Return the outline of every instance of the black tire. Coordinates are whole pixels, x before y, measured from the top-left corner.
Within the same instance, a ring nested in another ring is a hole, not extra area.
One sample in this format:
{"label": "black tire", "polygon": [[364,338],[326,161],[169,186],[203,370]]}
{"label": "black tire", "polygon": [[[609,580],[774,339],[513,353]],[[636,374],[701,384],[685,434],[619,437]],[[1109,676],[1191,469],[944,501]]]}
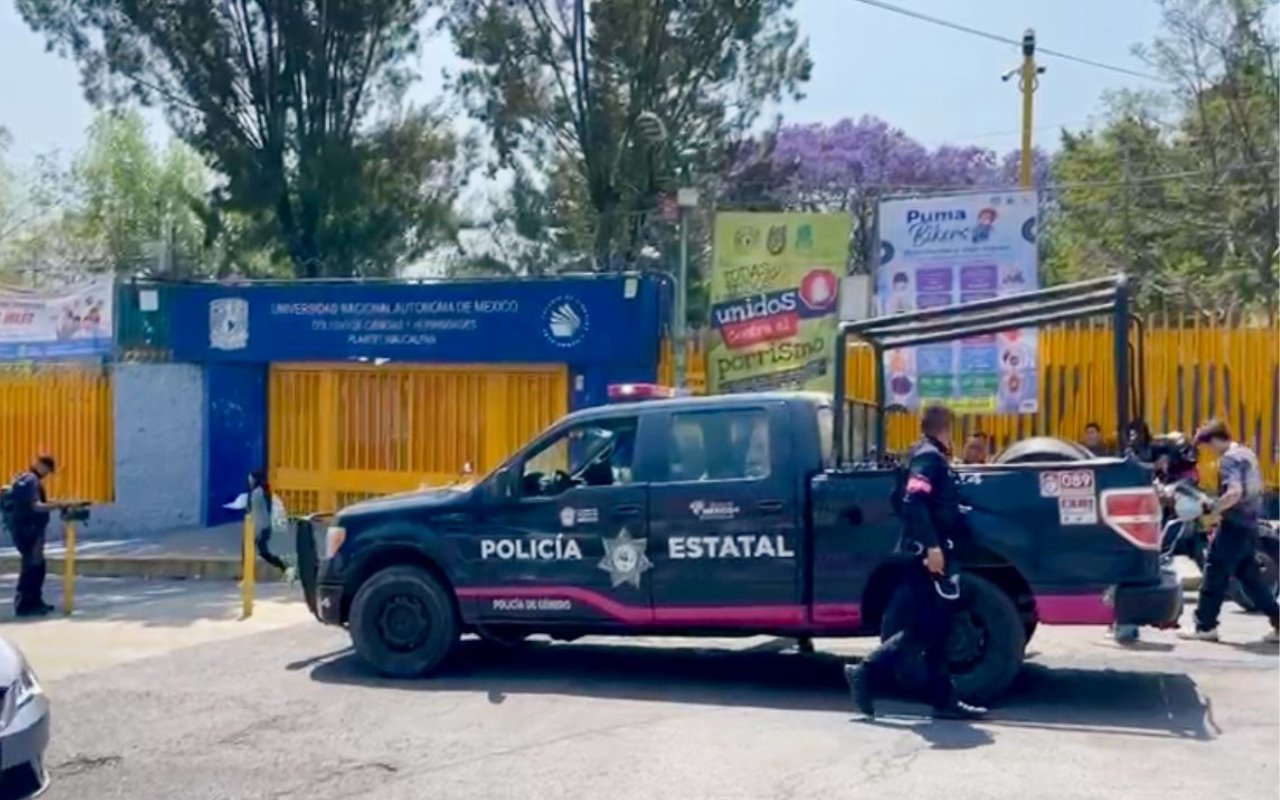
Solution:
{"label": "black tire", "polygon": [[459,638],[458,618],[452,595],[435,577],[421,568],[410,566],[396,566],[379,571],[364,582],[356,593],[350,610],[349,627],[354,647],[360,658],[383,675],[396,678],[420,677],[436,669],[450,653]]}
{"label": "black tire", "polygon": [[[1258,546],[1255,555],[1261,574],[1275,596],[1280,589],[1280,540],[1268,532],[1259,536]],[[1232,578],[1227,592],[1230,599],[1246,612],[1252,613],[1257,611],[1256,606],[1243,590],[1238,580]]]}
{"label": "black tire", "polygon": [[1024,637],[1024,648],[1029,645],[1038,627],[1038,620],[1032,619],[1028,621],[1026,620],[1023,621]]}
{"label": "black tire", "polygon": [[[1026,643],[1024,624],[1012,599],[992,583],[976,575],[961,575],[961,605],[956,614],[948,647],[951,672],[958,696],[967,702],[988,704],[1006,691],[1017,675],[1022,665]],[[910,613],[908,595],[900,591],[894,596],[885,612],[881,628],[882,641],[902,630]],[[905,689],[917,695],[922,668],[919,654],[908,658],[897,678]]]}

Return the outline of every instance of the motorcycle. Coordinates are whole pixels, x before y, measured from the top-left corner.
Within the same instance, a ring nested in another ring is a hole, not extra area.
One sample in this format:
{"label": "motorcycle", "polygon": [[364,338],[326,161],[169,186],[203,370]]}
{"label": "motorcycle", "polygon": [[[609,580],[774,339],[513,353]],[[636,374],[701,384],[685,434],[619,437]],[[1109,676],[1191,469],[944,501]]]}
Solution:
{"label": "motorcycle", "polygon": [[[1170,517],[1164,528],[1162,551],[1168,559],[1180,555],[1190,557],[1203,572],[1209,543],[1216,529],[1214,524],[1207,516],[1207,511],[1212,505],[1212,499],[1189,480],[1181,480],[1170,484],[1157,486],[1162,496],[1172,501]],[[1280,597],[1280,524],[1275,521],[1260,521],[1258,528],[1258,542],[1255,554],[1261,574],[1273,593]],[[1227,596],[1246,612],[1255,612],[1256,608],[1236,579],[1232,577]]]}

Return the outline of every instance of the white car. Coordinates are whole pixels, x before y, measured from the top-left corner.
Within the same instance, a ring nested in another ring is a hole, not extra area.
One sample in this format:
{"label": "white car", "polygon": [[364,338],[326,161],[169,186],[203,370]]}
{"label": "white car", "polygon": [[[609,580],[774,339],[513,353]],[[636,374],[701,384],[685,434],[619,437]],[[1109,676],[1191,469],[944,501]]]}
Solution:
{"label": "white car", "polygon": [[35,674],[17,646],[0,637],[0,800],[19,800],[36,796],[48,786],[48,778],[44,761],[50,735],[50,705]]}

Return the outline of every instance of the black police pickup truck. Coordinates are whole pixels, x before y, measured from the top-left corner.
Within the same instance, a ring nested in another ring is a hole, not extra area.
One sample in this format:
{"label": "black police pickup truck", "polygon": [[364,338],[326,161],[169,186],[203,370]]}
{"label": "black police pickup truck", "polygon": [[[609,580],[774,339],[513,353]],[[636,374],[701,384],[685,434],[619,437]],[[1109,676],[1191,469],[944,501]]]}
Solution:
{"label": "black police pickup truck", "polygon": [[[604,406],[569,414],[476,484],[365,501],[338,512],[327,531],[317,571],[303,578],[309,601],[321,622],[348,627],[358,655],[387,676],[422,676],[438,667],[465,632],[514,641],[535,632],[566,640],[587,634],[887,636],[904,623],[892,553],[900,531],[893,500],[901,472],[887,465],[838,465],[833,446],[834,404],[829,396],[794,392],[651,400]],[[961,467],[959,477],[971,535],[958,543],[965,602],[949,648],[959,691],[970,700],[990,700],[1010,685],[1037,624],[1174,624],[1181,606],[1180,584],[1159,558],[1160,512],[1149,469],[1130,460],[1099,460]]]}

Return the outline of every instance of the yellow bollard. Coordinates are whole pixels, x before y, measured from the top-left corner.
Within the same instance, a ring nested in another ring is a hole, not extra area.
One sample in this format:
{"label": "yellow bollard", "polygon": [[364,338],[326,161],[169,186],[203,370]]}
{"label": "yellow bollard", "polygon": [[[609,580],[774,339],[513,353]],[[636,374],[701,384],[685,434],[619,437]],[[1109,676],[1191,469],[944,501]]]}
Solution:
{"label": "yellow bollard", "polygon": [[76,529],[75,521],[64,521],[64,560],[63,593],[64,613],[68,615],[72,614],[74,610]]}
{"label": "yellow bollard", "polygon": [[243,529],[242,588],[242,618],[246,619],[252,616],[253,611],[256,562],[256,552],[253,519],[252,513],[247,511],[245,517]]}

